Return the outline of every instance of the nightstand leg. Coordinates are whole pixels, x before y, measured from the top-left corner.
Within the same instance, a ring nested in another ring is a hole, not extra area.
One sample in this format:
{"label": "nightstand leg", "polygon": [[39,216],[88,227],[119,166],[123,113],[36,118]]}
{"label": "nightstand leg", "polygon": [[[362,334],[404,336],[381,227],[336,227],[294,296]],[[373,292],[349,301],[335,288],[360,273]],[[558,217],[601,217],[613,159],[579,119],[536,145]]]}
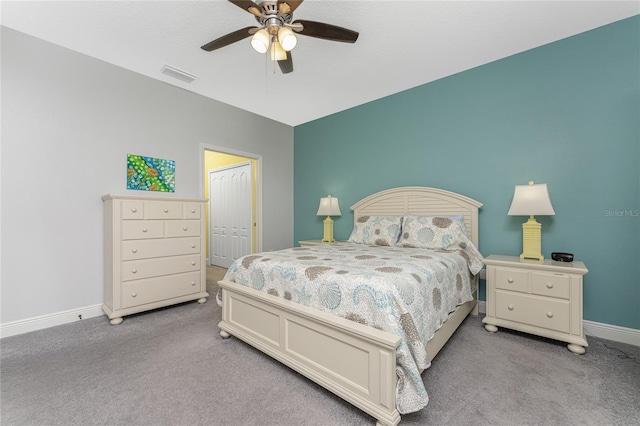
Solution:
{"label": "nightstand leg", "polygon": [[576,354],[583,354],[587,351],[586,350],[583,346],[581,346],[574,344],[568,344],[567,347],[570,351]]}
{"label": "nightstand leg", "polygon": [[485,324],[485,329],[488,331],[493,333],[498,331],[498,327],[497,327],[494,325],[489,324]]}

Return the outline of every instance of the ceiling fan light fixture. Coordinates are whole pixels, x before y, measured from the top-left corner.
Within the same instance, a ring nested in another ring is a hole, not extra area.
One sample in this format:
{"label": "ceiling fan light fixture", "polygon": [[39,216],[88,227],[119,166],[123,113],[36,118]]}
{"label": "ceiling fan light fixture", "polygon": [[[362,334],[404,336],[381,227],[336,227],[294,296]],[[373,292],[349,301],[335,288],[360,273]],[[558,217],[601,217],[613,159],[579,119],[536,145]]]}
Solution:
{"label": "ceiling fan light fixture", "polygon": [[270,37],[268,32],[264,29],[259,29],[253,36],[251,40],[251,45],[256,52],[261,53],[266,53],[269,47],[269,43]]}
{"label": "ceiling fan light fixture", "polygon": [[281,27],[278,32],[278,40],[282,47],[286,51],[290,51],[294,49],[297,43],[297,39],[295,35],[292,30],[287,27]]}
{"label": "ceiling fan light fixture", "polygon": [[273,61],[277,61],[286,60],[287,58],[287,53],[282,47],[280,43],[276,40],[274,40],[271,45],[271,60]]}

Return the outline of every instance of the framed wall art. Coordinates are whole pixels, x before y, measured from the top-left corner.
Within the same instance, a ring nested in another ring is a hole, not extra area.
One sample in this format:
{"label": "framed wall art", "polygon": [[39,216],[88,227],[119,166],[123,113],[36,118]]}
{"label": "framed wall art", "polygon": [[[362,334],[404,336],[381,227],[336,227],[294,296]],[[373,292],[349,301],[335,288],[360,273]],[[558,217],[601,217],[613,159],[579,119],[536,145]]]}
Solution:
{"label": "framed wall art", "polygon": [[130,154],[127,154],[127,190],[157,191],[164,192],[175,192],[175,161]]}

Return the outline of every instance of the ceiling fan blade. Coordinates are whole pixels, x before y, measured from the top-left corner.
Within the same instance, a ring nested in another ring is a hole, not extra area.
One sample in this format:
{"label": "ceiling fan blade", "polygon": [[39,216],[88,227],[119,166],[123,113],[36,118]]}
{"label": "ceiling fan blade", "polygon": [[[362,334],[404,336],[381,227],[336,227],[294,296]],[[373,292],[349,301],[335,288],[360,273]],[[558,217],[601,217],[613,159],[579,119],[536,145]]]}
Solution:
{"label": "ceiling fan blade", "polygon": [[299,24],[303,24],[303,29],[298,33],[303,35],[327,40],[350,43],[355,43],[360,33],[345,28],[319,22],[304,20],[297,20],[291,25]]}
{"label": "ceiling fan blade", "polygon": [[293,67],[292,56],[291,52],[287,52],[287,58],[284,60],[277,61],[279,66],[282,73],[285,74],[289,73],[293,71]]}
{"label": "ceiling fan blade", "polygon": [[202,49],[209,52],[226,46],[241,40],[250,36],[252,32],[255,32],[256,27],[246,27],[223,36],[216,39],[200,47]]}
{"label": "ceiling fan blade", "polygon": [[303,1],[304,0],[278,0],[278,9],[281,13],[286,14],[290,14],[298,8]]}
{"label": "ceiling fan blade", "polygon": [[262,17],[262,12],[260,6],[257,5],[257,4],[250,0],[227,0],[239,7],[253,14],[258,17]]}

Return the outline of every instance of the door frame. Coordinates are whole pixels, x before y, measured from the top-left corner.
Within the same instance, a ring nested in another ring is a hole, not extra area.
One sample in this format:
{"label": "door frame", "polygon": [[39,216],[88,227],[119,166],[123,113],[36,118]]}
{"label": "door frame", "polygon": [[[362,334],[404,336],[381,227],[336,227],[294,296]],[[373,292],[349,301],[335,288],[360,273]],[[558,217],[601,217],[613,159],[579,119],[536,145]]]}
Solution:
{"label": "door frame", "polygon": [[[210,151],[220,153],[245,157],[256,161],[256,169],[255,173],[256,177],[255,187],[256,193],[256,217],[255,226],[256,230],[255,235],[255,251],[260,253],[263,249],[262,214],[262,155],[246,152],[225,147],[201,143],[199,155],[199,193],[203,195],[208,201],[208,194],[204,194],[205,179],[208,179],[208,171],[205,170],[205,151]],[[209,243],[209,235],[206,235],[206,242],[208,248]],[[207,258],[207,263],[210,261]]]}

